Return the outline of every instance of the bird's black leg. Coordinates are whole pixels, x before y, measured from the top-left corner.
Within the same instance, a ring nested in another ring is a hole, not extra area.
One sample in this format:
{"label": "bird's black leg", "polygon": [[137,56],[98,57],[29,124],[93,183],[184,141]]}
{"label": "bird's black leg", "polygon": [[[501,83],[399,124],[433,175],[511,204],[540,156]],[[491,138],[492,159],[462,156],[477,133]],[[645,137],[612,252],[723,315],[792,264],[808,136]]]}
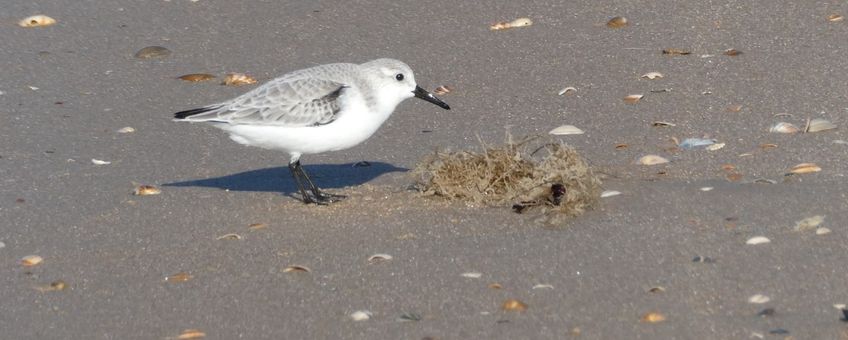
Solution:
{"label": "bird's black leg", "polygon": [[323,192],[313,183],[302,167],[299,162],[296,162],[296,167],[299,173],[306,181],[309,186],[311,191],[315,197],[315,200],[320,204],[327,204],[332,203],[343,200],[347,196],[341,195],[331,194]]}
{"label": "bird's black leg", "polygon": [[307,193],[305,189],[301,178],[300,177],[300,164],[299,160],[289,164],[289,168],[293,178],[299,190],[302,195],[302,199],[304,203],[316,203]]}

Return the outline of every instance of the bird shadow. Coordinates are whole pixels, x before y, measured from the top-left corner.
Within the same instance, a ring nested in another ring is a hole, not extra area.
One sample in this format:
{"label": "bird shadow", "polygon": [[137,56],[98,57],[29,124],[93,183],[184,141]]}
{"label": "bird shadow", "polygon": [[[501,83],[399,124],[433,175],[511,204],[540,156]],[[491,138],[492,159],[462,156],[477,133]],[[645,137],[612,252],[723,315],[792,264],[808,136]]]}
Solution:
{"label": "bird shadow", "polygon": [[[287,166],[281,166],[248,171],[219,177],[193,180],[188,180],[163,184],[163,186],[178,187],[205,187],[223,189],[232,191],[279,192],[289,195],[297,193],[298,189]],[[368,162],[366,167],[361,163],[335,164],[303,165],[303,167],[316,185],[323,189],[335,189],[363,184],[386,173],[395,172],[405,172],[410,169],[396,167],[390,164],[379,162]]]}

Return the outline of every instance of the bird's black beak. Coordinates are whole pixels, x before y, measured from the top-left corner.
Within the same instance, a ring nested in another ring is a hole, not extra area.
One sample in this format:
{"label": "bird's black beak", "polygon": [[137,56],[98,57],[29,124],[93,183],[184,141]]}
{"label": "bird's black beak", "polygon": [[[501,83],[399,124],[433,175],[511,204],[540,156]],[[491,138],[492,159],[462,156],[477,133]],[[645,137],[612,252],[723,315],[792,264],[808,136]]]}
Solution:
{"label": "bird's black beak", "polygon": [[446,110],[450,110],[450,106],[419,86],[416,86],[416,88],[413,92],[415,97],[419,98],[439,106]]}

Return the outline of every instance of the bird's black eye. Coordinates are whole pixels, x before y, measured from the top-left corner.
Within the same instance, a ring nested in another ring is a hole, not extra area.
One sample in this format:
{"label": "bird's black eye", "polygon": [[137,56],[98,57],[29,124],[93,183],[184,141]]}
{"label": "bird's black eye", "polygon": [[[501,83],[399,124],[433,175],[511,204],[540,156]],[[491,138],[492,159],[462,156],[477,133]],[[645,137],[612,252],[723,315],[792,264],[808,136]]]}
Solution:
{"label": "bird's black eye", "polygon": [[399,73],[395,76],[396,80],[401,81],[405,80],[404,79],[404,75]]}

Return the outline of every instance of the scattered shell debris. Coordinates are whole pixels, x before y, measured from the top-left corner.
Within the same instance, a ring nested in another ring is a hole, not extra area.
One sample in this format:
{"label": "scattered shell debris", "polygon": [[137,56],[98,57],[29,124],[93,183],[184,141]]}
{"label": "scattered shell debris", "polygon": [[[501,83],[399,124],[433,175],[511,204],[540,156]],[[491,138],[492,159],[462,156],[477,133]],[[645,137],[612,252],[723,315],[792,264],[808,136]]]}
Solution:
{"label": "scattered shell debris", "polygon": [[508,29],[513,28],[517,28],[530,26],[534,23],[530,18],[522,17],[524,18],[519,18],[509,22],[499,22],[494,24],[489,27],[490,30],[495,31]]}
{"label": "scattered shell debris", "polygon": [[290,265],[283,269],[284,274],[285,273],[299,273],[297,272],[303,273],[307,273],[311,272],[311,269],[305,266],[299,265]]}
{"label": "scattered shell debris", "polygon": [[41,27],[53,25],[57,22],[54,18],[44,15],[35,15],[28,17],[21,20],[18,23],[19,26],[28,28],[31,27]]}
{"label": "scattered shell debris", "polygon": [[808,121],[805,127],[804,132],[809,133],[826,131],[830,130],[837,129],[837,126],[829,121],[824,119],[813,119]]}
{"label": "scattered shell debris", "polygon": [[819,172],[823,169],[814,163],[801,163],[796,165],[790,169],[787,175],[794,174],[805,174]]}
{"label": "scattered shell debris", "polygon": [[35,289],[41,292],[61,291],[67,288],[67,285],[65,281],[61,280],[57,280],[53,282],[52,282],[48,285],[35,287]]}
{"label": "scattered shell debris", "polygon": [[607,191],[603,191],[600,195],[601,198],[604,198],[616,196],[623,194],[619,191],[613,190],[605,190]]}
{"label": "scattered shell debris", "polygon": [[825,216],[823,215],[817,215],[805,218],[799,221],[797,221],[793,229],[800,232],[815,229],[824,222]]}
{"label": "scattered shell debris", "polygon": [[437,151],[420,162],[412,172],[416,180],[414,187],[426,195],[438,196],[451,200],[457,200],[493,206],[506,205],[521,213],[525,208],[538,207],[551,219],[545,223],[557,224],[553,215],[577,216],[595,204],[601,191],[599,179],[577,151],[561,142],[554,141],[549,138],[529,137],[516,141],[509,137],[506,144],[495,147],[483,145],[485,151],[481,153],[472,151],[446,152]]}
{"label": "scattered shell debris", "polygon": [[844,18],[842,15],[836,14],[832,14],[827,16],[827,20],[830,22],[839,22],[844,20]]}
{"label": "scattered shell debris", "polygon": [[160,46],[149,46],[144,48],[143,48],[138,51],[134,54],[135,57],[141,59],[147,59],[163,57],[167,56],[171,54],[170,50],[164,47]]}
{"label": "scattered shell debris", "polygon": [[467,273],[462,273],[461,276],[467,278],[472,278],[476,279],[481,277],[482,275],[482,273],[478,272],[465,272]]}
{"label": "scattered shell debris", "polygon": [[644,165],[655,165],[669,163],[669,160],[661,156],[657,155],[650,154],[648,155],[643,156],[637,160],[637,164]]}
{"label": "scattered shell debris", "polygon": [[554,286],[550,284],[537,284],[533,286],[532,289],[554,289]]}
{"label": "scattered shell debris", "polygon": [[802,130],[792,123],[783,122],[779,122],[770,127],[769,132],[776,133],[780,133],[791,134],[796,133]]}
{"label": "scattered shell debris", "polygon": [[372,315],[373,314],[369,311],[365,310],[358,310],[360,311],[356,311],[351,314],[350,313],[350,318],[354,321],[365,321],[370,319]]}
{"label": "scattered shell debris", "polygon": [[132,127],[126,126],[128,127],[124,127],[116,131],[119,133],[125,134],[126,133],[132,133],[136,131],[136,129]]}
{"label": "scattered shell debris", "polygon": [[392,255],[387,254],[379,253],[373,255],[368,258],[368,262],[373,264],[374,263],[378,263],[388,261],[393,259]]}
{"label": "scattered shell debris", "polygon": [[751,245],[756,245],[770,243],[771,241],[767,237],[763,236],[756,236],[749,238],[746,242],[746,244]]}
{"label": "scattered shell debris", "polygon": [[186,272],[179,272],[181,273],[174,274],[166,277],[165,280],[167,282],[174,282],[178,283],[182,282],[186,282],[192,279],[193,279],[194,276]]}
{"label": "scattered shell debris", "polygon": [[106,161],[98,159],[91,159],[91,162],[96,165],[108,165],[112,163],[110,161]]}
{"label": "scattered shell debris", "polygon": [[438,87],[432,92],[436,95],[444,95],[448,94],[453,91],[452,87],[445,85],[443,85]]}
{"label": "scattered shell debris", "polygon": [[501,308],[505,311],[525,311],[528,309],[528,305],[523,302],[516,299],[508,299],[503,303]]}
{"label": "scattered shell debris", "polygon": [[691,54],[691,52],[686,50],[674,48],[670,48],[662,50],[662,53],[666,55],[687,55]]}
{"label": "scattered shell debris", "polygon": [[643,94],[632,94],[624,97],[624,101],[629,104],[634,104],[640,101],[644,96]]}
{"label": "scattered shell debris", "polygon": [[134,189],[133,194],[137,196],[139,196],[156,195],[161,194],[161,190],[158,188],[154,186],[148,185],[139,185]]}
{"label": "scattered shell debris", "polygon": [[216,238],[216,240],[241,240],[243,237],[241,235],[234,233],[230,233],[223,235]]}
{"label": "scattered shell debris", "polygon": [[180,335],[175,338],[179,340],[183,340],[196,339],[203,338],[207,335],[205,333],[197,329],[185,329]]}
{"label": "scattered shell debris", "polygon": [[642,75],[641,78],[646,78],[650,80],[658,79],[660,78],[664,78],[664,76],[662,73],[656,72],[649,72]]}
{"label": "scattered shell debris", "polygon": [[641,322],[652,323],[657,323],[662,322],[666,320],[666,316],[661,313],[657,312],[651,312],[644,314],[641,318]]}
{"label": "scattered shell debris", "polygon": [[582,134],[585,132],[584,131],[572,125],[562,125],[550,131],[549,130],[549,134],[554,135],[571,135]]}
{"label": "scattered shell debris", "polygon": [[21,259],[21,263],[23,266],[30,267],[35,266],[43,262],[43,258],[41,256],[35,255],[27,255],[29,256],[25,256]]}
{"label": "scattered shell debris", "polygon": [[756,294],[749,297],[748,302],[754,304],[762,304],[766,303],[770,301],[770,297],[760,294]]}
{"label": "scattered shell debris", "polygon": [[572,92],[576,92],[577,90],[577,88],[570,86],[569,86],[562,89],[558,92],[558,95],[562,96],[563,95],[568,94]]}
{"label": "scattered shell debris", "polygon": [[216,76],[211,74],[195,73],[197,74],[189,74],[183,75],[177,78],[179,79],[190,82],[201,82],[211,80],[216,78]]}
{"label": "scattered shell debris", "polygon": [[616,16],[616,17],[611,18],[606,24],[607,27],[616,29],[624,27],[628,25],[628,20],[624,17],[620,16]]}
{"label": "scattered shell debris", "polygon": [[246,74],[242,73],[228,73],[224,78],[222,85],[233,86],[237,86],[253,84],[257,83],[256,79]]}

